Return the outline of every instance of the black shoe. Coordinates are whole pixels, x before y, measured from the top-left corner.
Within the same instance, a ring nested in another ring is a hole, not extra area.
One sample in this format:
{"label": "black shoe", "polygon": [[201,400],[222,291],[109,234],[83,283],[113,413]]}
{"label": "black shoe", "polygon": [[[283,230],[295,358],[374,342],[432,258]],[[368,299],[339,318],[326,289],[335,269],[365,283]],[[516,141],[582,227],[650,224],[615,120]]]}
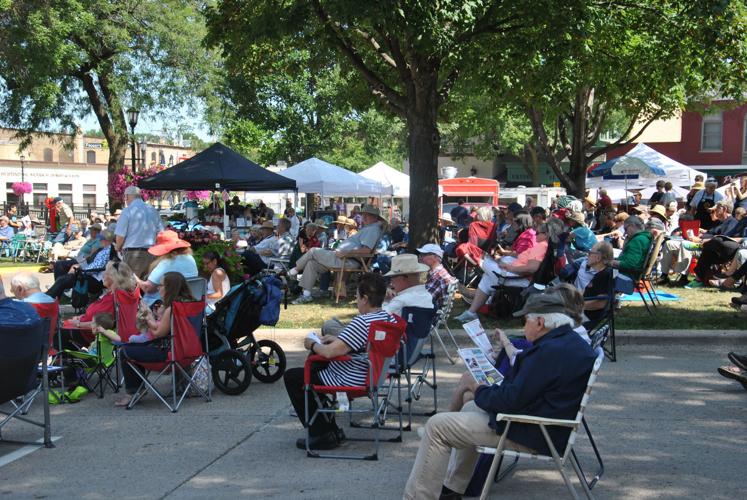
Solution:
{"label": "black shoe", "polygon": [[739,306],[747,304],[747,295],[742,295],[738,297],[732,297],[731,301],[733,305],[734,304]]}
{"label": "black shoe", "polygon": [[660,277],[656,280],[655,284],[659,286],[666,285],[670,284],[670,280],[668,276],[666,275]]}
{"label": "black shoe", "polygon": [[346,441],[346,436],[343,430],[339,428],[338,428],[333,432],[335,432],[335,436],[337,440],[340,444]]}
{"label": "black shoe", "polygon": [[728,352],[728,359],[736,366],[743,370],[747,371],[747,355],[740,355],[733,352]]}
{"label": "black shoe", "polygon": [[724,366],[718,368],[718,373],[726,378],[740,382],[747,391],[747,377],[745,374],[745,372],[736,367],[730,366]]}
{"label": "black shoe", "polygon": [[678,280],[674,282],[670,283],[674,286],[683,287],[687,285],[688,285],[689,281],[687,274],[682,274]]}
{"label": "black shoe", "polygon": [[[337,437],[334,432],[329,432],[320,436],[310,437],[309,448],[315,450],[331,450],[337,448],[339,444]],[[306,449],[306,438],[299,438],[296,442],[296,447],[300,449]]]}

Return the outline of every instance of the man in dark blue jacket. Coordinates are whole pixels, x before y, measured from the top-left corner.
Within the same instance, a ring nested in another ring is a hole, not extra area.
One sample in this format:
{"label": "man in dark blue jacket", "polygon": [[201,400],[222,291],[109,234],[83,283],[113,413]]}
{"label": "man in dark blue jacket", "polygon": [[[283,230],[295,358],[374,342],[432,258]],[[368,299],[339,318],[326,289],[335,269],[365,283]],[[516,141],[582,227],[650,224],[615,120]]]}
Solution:
{"label": "man in dark blue jacket", "polygon": [[[524,330],[526,338],[533,343],[532,347],[518,355],[511,371],[501,385],[474,385],[475,400],[464,405],[460,412],[439,413],[428,420],[416,459],[405,489],[404,498],[411,499],[461,498],[470,480],[478,455],[475,449],[477,445],[496,446],[504,424],[496,425],[496,413],[520,414],[559,419],[575,419],[595,360],[594,350],[573,330],[574,321],[567,313],[568,305],[564,304],[560,294],[545,293],[530,296],[523,309],[515,314],[526,316]],[[550,453],[538,426],[511,424],[506,447],[523,450]],[[555,447],[562,455],[570,432],[568,428],[548,427],[549,433]]]}

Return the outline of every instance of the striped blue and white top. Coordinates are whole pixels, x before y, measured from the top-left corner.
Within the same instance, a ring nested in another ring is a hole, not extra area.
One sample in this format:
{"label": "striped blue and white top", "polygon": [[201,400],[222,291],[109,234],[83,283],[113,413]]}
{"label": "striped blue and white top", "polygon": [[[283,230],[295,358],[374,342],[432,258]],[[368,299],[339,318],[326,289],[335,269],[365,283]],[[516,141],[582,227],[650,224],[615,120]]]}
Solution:
{"label": "striped blue and white top", "polygon": [[[328,366],[319,372],[320,379],[327,385],[344,386],[361,386],[366,385],[369,374],[367,359],[354,359],[346,362],[330,362]],[[351,348],[349,355],[361,354],[366,352],[369,327],[372,322],[379,321],[395,322],[395,318],[383,310],[357,315],[340,333],[337,337]]]}

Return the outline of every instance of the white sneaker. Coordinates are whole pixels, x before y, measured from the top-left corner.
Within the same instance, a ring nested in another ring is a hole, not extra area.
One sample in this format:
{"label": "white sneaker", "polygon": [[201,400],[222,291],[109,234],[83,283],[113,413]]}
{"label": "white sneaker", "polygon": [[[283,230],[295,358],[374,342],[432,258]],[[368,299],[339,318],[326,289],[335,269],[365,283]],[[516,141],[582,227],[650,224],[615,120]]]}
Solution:
{"label": "white sneaker", "polygon": [[310,295],[304,295],[302,294],[296,299],[291,303],[294,305],[300,305],[312,302],[314,300],[312,296]]}
{"label": "white sneaker", "polygon": [[454,319],[463,323],[465,323],[473,320],[478,319],[478,315],[466,309],[463,313],[455,317]]}
{"label": "white sneaker", "polygon": [[298,272],[295,267],[289,270],[287,274],[291,277],[296,277],[298,274]]}

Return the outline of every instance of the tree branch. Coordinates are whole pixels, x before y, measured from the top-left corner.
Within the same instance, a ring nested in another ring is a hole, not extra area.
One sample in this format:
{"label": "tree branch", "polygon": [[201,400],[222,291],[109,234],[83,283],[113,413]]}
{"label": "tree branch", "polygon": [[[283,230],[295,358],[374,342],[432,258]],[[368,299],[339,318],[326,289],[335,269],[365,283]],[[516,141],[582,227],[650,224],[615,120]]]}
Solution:
{"label": "tree branch", "polygon": [[649,125],[659,118],[663,113],[662,108],[649,119],[646,122],[638,132],[627,140],[623,140],[632,130],[640,113],[637,113],[635,117],[631,119],[631,121],[625,133],[616,141],[592,153],[588,158],[588,162],[590,162],[594,159],[608,152],[617,147],[629,144],[636,140],[646,129]]}
{"label": "tree branch", "polygon": [[382,58],[387,64],[394,68],[397,68],[397,64],[393,58],[385,51],[383,49],[377,40],[373,36],[359,28],[354,28],[353,31],[358,34],[371,44],[374,49]]}
{"label": "tree branch", "polygon": [[530,106],[526,108],[526,113],[529,118],[536,141],[541,147],[550,166],[563,185],[570,189],[575,190],[575,184],[561,168],[559,159],[557,158],[556,153],[550,145],[544,125],[544,114],[536,108]]}
{"label": "tree branch", "polygon": [[106,138],[110,148],[115,146],[117,135],[109,116],[106,105],[104,103],[90,73],[86,72],[77,75],[89,99],[92,108],[101,128],[102,132]]}
{"label": "tree branch", "polygon": [[384,98],[386,103],[390,106],[395,113],[403,117],[407,116],[405,100],[402,95],[385,83],[382,78],[369,68],[365,63],[357,50],[350,41],[337,28],[321,5],[319,0],[312,0],[313,7],[318,17],[332,38],[351,62],[355,66],[372,88],[372,92],[376,95]]}

